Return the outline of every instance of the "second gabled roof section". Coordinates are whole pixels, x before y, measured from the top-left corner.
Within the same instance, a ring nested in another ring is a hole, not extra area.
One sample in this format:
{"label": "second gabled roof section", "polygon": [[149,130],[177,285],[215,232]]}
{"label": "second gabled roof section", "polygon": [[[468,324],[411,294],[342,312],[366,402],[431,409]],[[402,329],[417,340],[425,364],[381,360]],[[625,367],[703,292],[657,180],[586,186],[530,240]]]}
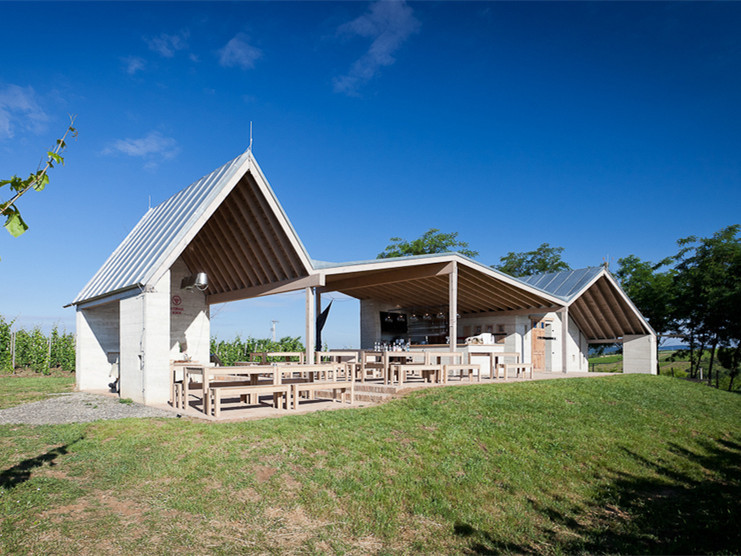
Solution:
{"label": "second gabled roof section", "polygon": [[251,152],[247,151],[179,192],[147,212],[78,295],[71,304],[80,304],[157,282],[180,256],[191,272],[207,272],[209,280],[208,295],[239,297],[241,292],[272,284],[288,282],[308,276],[312,271],[311,260]]}
{"label": "second gabled roof section", "polygon": [[604,267],[588,267],[588,268],[541,274],[520,278],[523,282],[535,286],[561,298],[568,303],[570,315],[591,341],[615,341],[627,335],[655,334],[645,318],[624,292],[613,276]]}

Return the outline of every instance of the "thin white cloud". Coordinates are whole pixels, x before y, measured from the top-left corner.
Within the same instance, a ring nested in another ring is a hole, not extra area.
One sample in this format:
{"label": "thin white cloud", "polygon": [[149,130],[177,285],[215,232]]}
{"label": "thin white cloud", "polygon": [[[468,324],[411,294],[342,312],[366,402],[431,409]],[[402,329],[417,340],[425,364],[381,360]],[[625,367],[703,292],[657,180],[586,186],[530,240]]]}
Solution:
{"label": "thin white cloud", "polygon": [[179,153],[180,149],[175,139],[171,137],[166,137],[158,131],[152,131],[142,138],[134,139],[129,138],[117,140],[103,150],[101,154],[108,155],[122,154],[130,156],[145,159],[147,167],[152,167],[156,165],[159,160],[171,160]]}
{"label": "thin white cloud", "polygon": [[190,34],[188,30],[186,29],[174,35],[163,33],[156,37],[143,39],[147,42],[150,49],[158,53],[165,58],[173,58],[176,52],[188,48],[187,40]]}
{"label": "thin white cloud", "polygon": [[124,64],[124,68],[125,72],[129,75],[134,75],[138,71],[143,70],[146,64],[144,59],[138,57],[132,56],[121,58],[121,62]]}
{"label": "thin white cloud", "polygon": [[10,84],[4,87],[0,87],[0,139],[7,138],[13,138],[17,129],[39,133],[44,131],[49,118],[38,102],[36,93],[31,86],[26,87]]}
{"label": "thin white cloud", "polygon": [[382,67],[392,65],[395,61],[394,54],[411,35],[419,31],[421,24],[404,0],[377,0],[364,15],[342,25],[338,29],[338,35],[355,36],[372,39],[371,45],[366,53],[353,63],[348,73],[334,79],[334,92],[356,95],[359,87],[371,80]]}
{"label": "thin white cloud", "polygon": [[246,35],[239,33],[228,42],[223,48],[218,51],[220,65],[224,67],[239,67],[244,70],[251,69],[254,67],[256,60],[262,56],[262,51],[248,43]]}

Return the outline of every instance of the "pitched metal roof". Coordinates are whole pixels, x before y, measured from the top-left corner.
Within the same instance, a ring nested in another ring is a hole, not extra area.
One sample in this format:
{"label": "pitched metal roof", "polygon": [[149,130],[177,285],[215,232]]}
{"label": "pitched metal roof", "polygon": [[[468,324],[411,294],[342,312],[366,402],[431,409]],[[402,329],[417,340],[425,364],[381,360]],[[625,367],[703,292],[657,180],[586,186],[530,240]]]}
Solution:
{"label": "pitched metal roof", "polygon": [[582,269],[554,272],[522,277],[519,280],[529,285],[534,286],[559,297],[569,302],[582,291],[582,289],[594,280],[597,275],[603,270],[602,267],[588,267]]}
{"label": "pitched metal roof", "polygon": [[[307,275],[312,270],[311,263],[304,248],[251,153],[247,151],[174,195],[145,214],[70,305],[78,304],[156,282],[181,254],[186,257],[186,264],[209,273],[209,293],[219,293]],[[254,260],[235,268],[230,267],[224,272],[215,272],[216,264],[209,264],[216,255],[205,247],[222,228],[228,228],[235,214],[219,208],[230,195],[238,206],[232,210],[250,219],[249,225],[219,237],[219,248],[240,250],[240,257],[244,255],[241,243],[246,241],[265,245],[249,253]],[[262,264],[257,258],[268,256],[281,261],[281,267],[251,272],[251,267]],[[210,251],[196,253],[196,248]],[[218,218],[210,219],[218,211]]]}

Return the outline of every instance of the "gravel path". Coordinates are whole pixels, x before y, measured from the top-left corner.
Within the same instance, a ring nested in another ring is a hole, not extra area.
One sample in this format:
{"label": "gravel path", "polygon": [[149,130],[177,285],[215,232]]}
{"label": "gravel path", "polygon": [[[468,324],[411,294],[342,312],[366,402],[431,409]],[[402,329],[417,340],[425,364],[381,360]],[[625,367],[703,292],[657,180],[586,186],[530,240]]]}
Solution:
{"label": "gravel path", "polygon": [[0,424],[28,424],[35,425],[86,422],[134,417],[177,417],[176,413],[135,403],[128,404],[120,403],[118,398],[82,392],[67,393],[50,395],[49,399],[0,410]]}

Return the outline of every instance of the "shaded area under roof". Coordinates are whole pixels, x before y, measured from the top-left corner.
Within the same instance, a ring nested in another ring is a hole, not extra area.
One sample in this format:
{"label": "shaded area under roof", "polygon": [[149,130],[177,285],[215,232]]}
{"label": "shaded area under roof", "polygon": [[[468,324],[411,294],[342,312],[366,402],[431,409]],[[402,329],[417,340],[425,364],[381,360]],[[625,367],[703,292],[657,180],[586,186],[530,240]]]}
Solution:
{"label": "shaded area under roof", "polygon": [[339,264],[314,261],[314,267],[324,275],[326,291],[337,291],[358,299],[374,299],[405,308],[447,306],[449,302],[450,287],[449,278],[454,263],[458,265],[458,312],[469,315],[494,312],[529,309],[553,309],[563,305],[559,299],[457,253],[448,253],[373,260]]}

